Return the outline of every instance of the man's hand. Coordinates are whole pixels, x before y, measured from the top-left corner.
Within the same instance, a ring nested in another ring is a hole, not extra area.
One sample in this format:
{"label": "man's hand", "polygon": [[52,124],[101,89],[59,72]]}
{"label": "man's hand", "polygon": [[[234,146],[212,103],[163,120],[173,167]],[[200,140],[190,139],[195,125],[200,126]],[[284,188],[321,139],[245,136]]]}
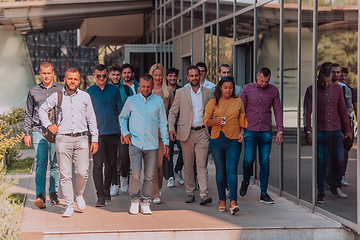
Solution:
{"label": "man's hand", "polygon": [[131,139],[132,135],[130,134],[126,135],[126,136],[121,138],[121,143],[124,144],[131,144]]}
{"label": "man's hand", "polygon": [[244,132],[240,132],[239,136],[238,137],[238,142],[241,143],[244,141]]}
{"label": "man's hand", "polygon": [[278,132],[276,136],[276,142],[279,144],[277,145],[281,145],[283,142],[283,134],[279,132]]}
{"label": "man's hand", "polygon": [[169,137],[170,141],[175,141],[176,135],[175,131],[173,130],[169,132]]}
{"label": "man's hand", "polygon": [[27,147],[31,147],[32,143],[31,136],[30,135],[26,135],[24,138],[24,142]]}
{"label": "man's hand", "polygon": [[97,142],[93,142],[92,144],[91,142],[90,152],[91,150],[92,154],[95,154],[98,150],[98,143]]}
{"label": "man's hand", "polygon": [[59,129],[57,125],[55,124],[48,126],[48,130],[54,134],[56,134],[57,133]]}
{"label": "man's hand", "polygon": [[167,158],[168,156],[169,150],[169,146],[168,145],[164,145],[164,154]]}
{"label": "man's hand", "polygon": [[344,137],[344,139],[348,137],[351,139],[353,138],[353,136],[352,132],[347,132]]}
{"label": "man's hand", "polygon": [[311,133],[306,133],[305,136],[305,140],[308,144],[312,145],[312,133],[310,132]]}

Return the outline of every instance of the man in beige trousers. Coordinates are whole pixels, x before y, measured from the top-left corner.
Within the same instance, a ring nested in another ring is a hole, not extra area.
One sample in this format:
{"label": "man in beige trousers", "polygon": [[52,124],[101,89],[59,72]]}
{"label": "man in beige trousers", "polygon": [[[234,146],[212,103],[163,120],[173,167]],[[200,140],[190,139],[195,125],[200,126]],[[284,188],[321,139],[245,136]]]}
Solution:
{"label": "man in beige trousers", "polygon": [[[208,195],[208,175],[207,164],[208,152],[209,134],[207,129],[203,124],[203,117],[206,105],[212,96],[211,90],[200,85],[200,72],[199,68],[191,64],[187,69],[187,78],[190,84],[180,89],[178,89],[172,106],[169,112],[169,133],[171,142],[176,138],[180,141],[183,153],[185,186],[188,196],[185,201],[187,203],[192,203],[195,199],[195,182],[193,169],[194,165],[194,152],[195,152],[201,201],[200,200],[200,205],[205,205],[212,202],[212,200]],[[175,134],[175,124],[177,120],[177,131]]]}

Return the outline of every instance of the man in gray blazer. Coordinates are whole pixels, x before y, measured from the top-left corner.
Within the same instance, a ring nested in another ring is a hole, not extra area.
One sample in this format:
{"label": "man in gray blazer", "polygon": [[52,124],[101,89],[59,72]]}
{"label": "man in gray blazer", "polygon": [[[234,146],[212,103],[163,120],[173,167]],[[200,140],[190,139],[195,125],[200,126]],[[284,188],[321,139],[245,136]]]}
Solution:
{"label": "man in gray blazer", "polygon": [[[183,153],[185,186],[188,196],[184,202],[189,203],[194,202],[195,198],[195,182],[193,169],[194,165],[194,152],[195,152],[199,186],[200,188],[201,205],[205,205],[212,202],[212,200],[208,195],[208,178],[207,161],[208,155],[209,133],[207,129],[203,124],[203,117],[206,105],[212,96],[211,90],[200,85],[200,72],[199,68],[191,64],[187,69],[187,78],[190,84],[180,89],[178,89],[172,106],[170,110],[168,119],[170,140],[174,141],[175,138],[180,141]],[[177,124],[177,131],[175,134],[175,124]]]}

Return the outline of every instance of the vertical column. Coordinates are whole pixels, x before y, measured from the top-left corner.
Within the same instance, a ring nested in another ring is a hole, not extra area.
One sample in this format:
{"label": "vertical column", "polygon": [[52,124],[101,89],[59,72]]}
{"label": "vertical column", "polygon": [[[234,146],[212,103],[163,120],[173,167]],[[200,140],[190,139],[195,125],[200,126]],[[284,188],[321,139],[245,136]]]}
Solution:
{"label": "vertical column", "polygon": [[[280,99],[282,108],[283,110],[283,83],[284,85],[283,78],[283,74],[284,66],[283,68],[284,56],[283,52],[284,46],[283,48],[284,42],[284,0],[280,0],[280,50],[279,61],[280,85],[279,89]],[[281,196],[283,189],[283,144],[279,146],[279,190],[280,196]],[[283,113],[282,111],[282,115],[283,117]]]}
{"label": "vertical column", "polygon": [[316,198],[317,170],[317,133],[317,75],[317,49],[318,35],[317,37],[318,29],[318,1],[313,1],[313,42],[312,63],[313,67],[312,72],[313,73],[312,80],[312,90],[313,88],[312,97],[312,140],[312,185],[312,211],[316,210],[315,209]]}
{"label": "vertical column", "polygon": [[300,173],[301,161],[300,162],[301,156],[301,104],[301,53],[301,37],[302,15],[302,0],[298,0],[298,37],[297,42],[298,46],[297,53],[298,51],[297,68],[297,80],[298,78],[297,87],[298,92],[297,99],[297,113],[298,111],[297,118],[297,195],[298,201],[300,198],[300,186],[301,188],[300,181],[300,177],[301,177]]}
{"label": "vertical column", "polygon": [[[357,233],[360,234],[360,203],[360,184],[357,184]],[[357,71],[359,77],[360,65],[360,5],[359,3],[358,10],[358,52]],[[359,183],[360,179],[360,161],[359,163],[360,157],[360,142],[358,137],[357,141],[357,183]],[[357,91],[359,91],[360,89],[360,82],[358,77],[357,84]],[[356,116],[358,129],[359,129],[360,123],[359,116]],[[357,112],[360,113],[360,103],[357,107]],[[359,93],[357,96],[357,102],[359,103],[360,98]],[[358,130],[358,135],[359,136],[359,132]]]}

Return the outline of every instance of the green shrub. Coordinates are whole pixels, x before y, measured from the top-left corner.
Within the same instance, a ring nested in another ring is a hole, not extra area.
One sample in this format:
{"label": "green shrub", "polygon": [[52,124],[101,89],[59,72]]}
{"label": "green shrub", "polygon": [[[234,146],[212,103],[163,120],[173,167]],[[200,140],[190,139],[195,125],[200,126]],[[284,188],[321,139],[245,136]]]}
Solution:
{"label": "green shrub", "polygon": [[9,178],[5,179],[4,177],[5,173],[5,166],[3,161],[0,156],[0,216],[0,239],[19,239],[21,232],[21,224],[20,220],[21,210],[21,204],[18,204],[19,200],[18,198],[10,198],[11,192],[9,191],[9,187],[16,184],[17,180],[11,182]]}

